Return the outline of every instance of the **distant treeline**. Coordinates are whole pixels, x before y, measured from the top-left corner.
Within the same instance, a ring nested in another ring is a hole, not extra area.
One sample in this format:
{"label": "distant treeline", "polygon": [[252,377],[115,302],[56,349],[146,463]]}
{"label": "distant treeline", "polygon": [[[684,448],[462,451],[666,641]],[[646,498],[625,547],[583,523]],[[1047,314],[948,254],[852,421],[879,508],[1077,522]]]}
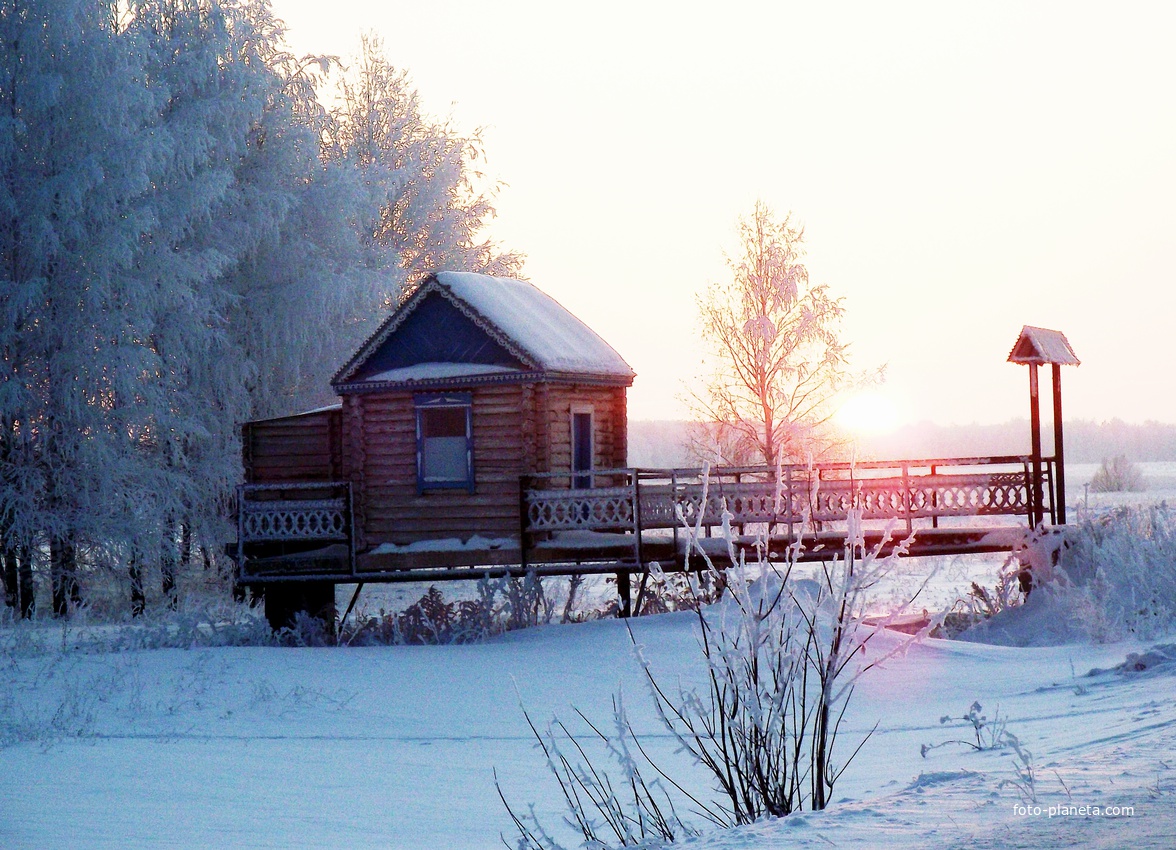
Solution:
{"label": "distant treeline", "polygon": [[[1015,419],[997,424],[942,425],[924,422],[904,426],[889,434],[868,436],[858,439],[858,457],[864,459],[888,459],[1027,454],[1030,449],[1030,430],[1028,419]],[[1149,422],[1137,424],[1114,419],[1106,422],[1079,420],[1065,422],[1065,452],[1068,463],[1094,463],[1121,455],[1134,462],[1176,461],[1176,424]],[[634,420],[629,423],[629,462],[635,466],[652,467],[692,466],[696,463],[688,456],[686,434],[691,423],[671,420]],[[1043,452],[1052,455],[1052,423],[1043,423]]]}
{"label": "distant treeline", "polygon": [[[963,456],[989,454],[1024,454],[1030,451],[1030,426],[1027,419],[1015,419],[999,424],[939,425],[925,422],[907,426],[887,435],[875,436],[862,441],[863,449],[878,457],[925,456]],[[1065,458],[1072,463],[1094,463],[1121,455],[1134,462],[1147,462],[1176,460],[1176,424],[1149,422],[1139,424],[1113,420],[1101,422],[1086,420],[1064,421]],[[1053,453],[1052,422],[1043,423],[1043,451],[1048,455]]]}

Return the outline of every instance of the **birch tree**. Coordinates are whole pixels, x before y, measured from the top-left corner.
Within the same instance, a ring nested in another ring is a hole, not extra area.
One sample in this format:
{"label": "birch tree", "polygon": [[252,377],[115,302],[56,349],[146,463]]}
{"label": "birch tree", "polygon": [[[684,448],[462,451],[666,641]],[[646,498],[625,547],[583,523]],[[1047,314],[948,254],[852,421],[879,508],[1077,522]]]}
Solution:
{"label": "birch tree", "polygon": [[702,335],[713,356],[714,367],[703,390],[693,396],[693,409],[703,424],[691,437],[691,450],[703,460],[726,465],[765,464],[772,467],[779,462],[803,462],[810,453],[818,458],[835,444],[824,430],[834,411],[833,401],[848,381],[847,348],[838,335],[844,310],[842,299],[831,296],[827,286],[811,282],[804,261],[804,231],[787,215],[779,220],[767,205],[758,200],[751,215],[738,220],[739,252],[727,258],[730,277],[712,285],[698,298]]}

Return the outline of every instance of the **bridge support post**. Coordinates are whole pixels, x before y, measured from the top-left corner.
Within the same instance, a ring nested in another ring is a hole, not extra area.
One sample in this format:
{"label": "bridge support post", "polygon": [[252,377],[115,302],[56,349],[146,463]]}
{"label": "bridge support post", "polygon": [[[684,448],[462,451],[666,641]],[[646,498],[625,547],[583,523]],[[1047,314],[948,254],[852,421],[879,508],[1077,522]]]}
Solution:
{"label": "bridge support post", "polygon": [[621,570],[616,573],[619,601],[618,617],[627,618],[632,615],[631,596],[631,580],[629,572]]}
{"label": "bridge support post", "polygon": [[266,619],[274,632],[294,626],[299,613],[321,620],[327,634],[335,636],[335,583],[327,581],[292,581],[266,583],[264,603]]}

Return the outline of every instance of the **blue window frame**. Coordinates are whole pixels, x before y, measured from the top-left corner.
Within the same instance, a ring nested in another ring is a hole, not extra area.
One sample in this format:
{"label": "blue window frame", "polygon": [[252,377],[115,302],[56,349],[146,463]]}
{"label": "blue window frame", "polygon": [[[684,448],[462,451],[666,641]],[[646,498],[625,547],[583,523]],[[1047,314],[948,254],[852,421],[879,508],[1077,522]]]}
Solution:
{"label": "blue window frame", "polygon": [[472,494],[475,488],[472,430],[472,395],[468,393],[414,395],[418,492],[443,489],[465,489]]}

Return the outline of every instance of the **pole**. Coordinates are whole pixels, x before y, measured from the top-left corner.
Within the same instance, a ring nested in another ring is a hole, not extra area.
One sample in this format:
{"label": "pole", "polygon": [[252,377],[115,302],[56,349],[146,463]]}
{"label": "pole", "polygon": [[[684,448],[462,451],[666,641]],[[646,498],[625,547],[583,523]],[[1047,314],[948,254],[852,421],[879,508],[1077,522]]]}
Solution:
{"label": "pole", "polygon": [[1043,520],[1043,493],[1041,483],[1041,430],[1039,397],[1038,364],[1029,363],[1031,422],[1031,485],[1032,491],[1030,499],[1031,503],[1032,524],[1035,529]]}
{"label": "pole", "polygon": [[529,505],[527,496],[531,485],[531,476],[523,474],[519,478],[519,524],[520,566],[524,571],[528,568],[529,520]]}
{"label": "pole", "polygon": [[624,570],[619,570],[616,575],[618,588],[619,600],[619,605],[618,616],[622,618],[626,618],[630,617],[632,613],[631,602],[631,592],[630,575],[628,571]]}
{"label": "pole", "polygon": [[1066,524],[1066,501],[1064,459],[1064,449],[1061,392],[1061,372],[1059,364],[1053,363],[1052,369],[1053,408],[1054,428],[1054,443],[1056,494],[1057,503],[1056,507],[1057,522],[1062,525]]}

